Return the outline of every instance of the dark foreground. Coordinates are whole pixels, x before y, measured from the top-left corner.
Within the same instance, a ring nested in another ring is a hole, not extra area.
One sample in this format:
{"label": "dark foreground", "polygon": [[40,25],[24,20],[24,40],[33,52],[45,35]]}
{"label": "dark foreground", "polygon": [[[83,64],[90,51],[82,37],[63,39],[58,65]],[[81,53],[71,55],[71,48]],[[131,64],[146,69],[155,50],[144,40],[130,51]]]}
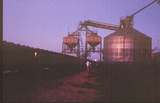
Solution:
{"label": "dark foreground", "polygon": [[[38,69],[34,71],[28,71],[22,72],[20,71],[4,72],[3,93],[3,99],[4,103],[49,103],[69,102],[75,103],[79,102],[84,103],[89,102],[93,103],[102,102],[108,103],[109,102],[121,102],[125,103],[134,102],[155,103],[160,102],[160,71],[159,66],[155,64],[135,65],[125,65],[119,64],[105,65],[101,64],[94,68],[92,72],[89,73],[83,69],[79,71],[69,73],[65,73],[64,71],[55,72],[53,68],[48,68]],[[70,69],[67,66],[66,69]]]}

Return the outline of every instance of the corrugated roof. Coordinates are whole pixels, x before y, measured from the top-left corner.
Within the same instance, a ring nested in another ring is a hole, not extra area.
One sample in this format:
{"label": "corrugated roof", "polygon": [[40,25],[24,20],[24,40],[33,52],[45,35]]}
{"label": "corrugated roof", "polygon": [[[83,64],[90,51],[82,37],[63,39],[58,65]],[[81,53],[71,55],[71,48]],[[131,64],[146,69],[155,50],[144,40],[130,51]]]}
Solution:
{"label": "corrugated roof", "polygon": [[[126,35],[130,35],[140,37],[147,38],[151,39],[152,38],[139,31],[134,28],[132,29],[131,29],[129,33]],[[114,32],[109,35],[104,38],[106,38],[116,35],[124,35],[123,31],[121,30],[117,30],[119,31]]]}

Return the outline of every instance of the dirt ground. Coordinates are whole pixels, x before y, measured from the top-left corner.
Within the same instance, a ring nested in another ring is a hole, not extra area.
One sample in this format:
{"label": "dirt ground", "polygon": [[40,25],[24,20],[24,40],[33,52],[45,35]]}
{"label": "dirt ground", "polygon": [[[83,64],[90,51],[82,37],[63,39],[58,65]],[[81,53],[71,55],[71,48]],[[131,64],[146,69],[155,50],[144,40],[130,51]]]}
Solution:
{"label": "dirt ground", "polygon": [[[3,96],[5,103],[61,103],[65,102],[70,103],[89,103],[87,102],[96,103],[102,103],[100,102],[107,103],[111,102],[114,103],[127,103],[132,102],[139,103],[144,103],[148,102],[155,103],[160,102],[160,72],[159,67],[152,66],[145,65],[147,66],[133,66],[113,65],[100,67],[95,68],[94,72],[89,73],[85,70],[69,75],[60,78],[56,77],[56,73],[48,71],[44,71],[41,73],[33,76],[30,72],[26,74],[19,73],[22,75],[16,76],[9,74],[4,81]],[[43,78],[39,77],[43,76]]]}

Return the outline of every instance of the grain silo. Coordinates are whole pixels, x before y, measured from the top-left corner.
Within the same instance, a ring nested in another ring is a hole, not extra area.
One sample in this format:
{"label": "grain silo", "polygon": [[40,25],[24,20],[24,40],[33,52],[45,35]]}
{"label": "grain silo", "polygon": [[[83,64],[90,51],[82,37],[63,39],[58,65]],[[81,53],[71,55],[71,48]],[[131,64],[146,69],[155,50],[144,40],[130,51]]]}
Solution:
{"label": "grain silo", "polygon": [[151,57],[151,37],[148,36],[144,34],[133,28],[126,34],[125,34],[120,30],[115,31],[117,32],[112,33],[104,38],[104,52],[103,50],[104,56],[104,61],[107,62],[132,62],[130,63],[137,62],[142,62],[149,61]]}

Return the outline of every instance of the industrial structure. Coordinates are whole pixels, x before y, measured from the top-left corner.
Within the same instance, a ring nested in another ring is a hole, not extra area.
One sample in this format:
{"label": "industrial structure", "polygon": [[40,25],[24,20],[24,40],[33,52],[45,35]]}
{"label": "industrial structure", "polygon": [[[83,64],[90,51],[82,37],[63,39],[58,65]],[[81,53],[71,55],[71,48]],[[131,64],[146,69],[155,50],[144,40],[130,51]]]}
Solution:
{"label": "industrial structure", "polygon": [[77,32],[73,32],[75,33],[69,33],[68,36],[67,36],[63,38],[62,53],[64,54],[68,53],[66,54],[75,54],[78,58],[80,55],[80,34]]}
{"label": "industrial structure", "polygon": [[124,35],[122,31],[117,31],[104,38],[104,60],[107,62],[143,62],[151,60],[151,49],[152,51],[151,44],[151,38],[133,28],[133,29],[129,31],[127,35]]}
{"label": "industrial structure", "polygon": [[[152,44],[152,38],[140,32],[133,27],[133,20],[135,15],[142,11],[146,8],[150,6],[155,3],[155,2],[160,3],[160,0],[155,0],[150,3],[137,11],[131,15],[126,17],[126,18],[120,20],[120,25],[118,30],[116,29],[113,30],[117,31],[104,38],[104,58],[105,62],[137,62],[144,62],[149,61],[151,60]],[[115,27],[114,25],[113,27]]]}
{"label": "industrial structure", "polygon": [[[78,57],[86,60],[87,59],[91,56],[91,53],[95,53],[95,52],[99,54],[100,62],[102,59],[102,38],[95,32],[92,31],[87,27],[94,24],[91,23],[93,22],[83,21],[85,22],[81,22],[80,25],[79,25],[77,30],[71,34],[70,34],[66,37],[63,38],[62,51],[63,54],[76,54],[77,56]],[[83,43],[82,36],[83,35],[84,35],[85,43]],[[95,24],[93,25],[95,26],[97,25]]]}
{"label": "industrial structure", "polygon": [[92,52],[95,52],[93,53],[98,52],[99,52],[100,60],[102,59],[102,52],[101,54],[102,50],[102,39],[97,33],[91,32],[92,33],[88,33],[86,40],[86,47],[85,45],[86,49],[86,52],[85,50],[86,54],[87,55]]}
{"label": "industrial structure", "polygon": [[[120,20],[120,24],[118,25],[109,24],[91,20],[86,20],[80,23],[77,30],[73,33],[75,33],[79,34],[79,38],[83,33],[81,32],[85,32],[85,46],[84,51],[79,50],[81,49],[77,49],[77,55],[78,53],[80,54],[76,56],[84,57],[86,60],[90,53],[91,52],[99,52],[100,60],[102,60],[102,52],[103,54],[103,58],[105,62],[140,62],[149,61],[151,58],[152,45],[151,47],[152,38],[140,32],[133,27],[133,20],[135,15],[142,11],[146,8],[150,6],[155,3],[155,2],[160,3],[160,0],[155,0],[150,3],[137,11],[131,15],[130,16],[126,16],[126,18]],[[104,38],[104,47],[102,51],[102,40],[100,36],[96,33],[90,30],[89,27],[100,28],[110,30],[116,31],[115,32]],[[78,46],[76,47],[80,48],[81,46],[81,44],[77,41],[82,41],[80,38],[74,42],[73,41],[72,39],[68,39],[68,41],[66,44],[66,38],[64,38],[63,41],[63,45],[64,45],[64,44],[69,48],[70,52],[72,52],[74,47]],[[62,51],[64,54],[68,53],[66,49],[63,46],[62,50]],[[100,46],[99,49],[96,49],[97,46],[98,48],[98,44]]]}

